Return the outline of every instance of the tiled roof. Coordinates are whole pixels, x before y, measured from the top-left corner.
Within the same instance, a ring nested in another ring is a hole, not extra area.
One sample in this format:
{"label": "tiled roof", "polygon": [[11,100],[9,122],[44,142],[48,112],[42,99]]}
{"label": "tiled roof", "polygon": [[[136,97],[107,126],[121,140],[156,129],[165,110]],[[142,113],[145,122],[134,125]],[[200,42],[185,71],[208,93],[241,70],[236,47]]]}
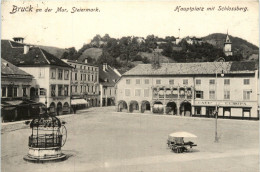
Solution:
{"label": "tiled roof", "polygon": [[[115,70],[111,69],[113,68],[108,65],[106,71],[103,70],[103,66],[100,66],[99,69],[99,80],[100,84],[103,84],[101,85],[111,87],[115,86],[115,83],[119,80],[120,76],[115,72],[113,71]],[[106,80],[108,81],[105,81]]]}
{"label": "tiled roof", "polygon": [[1,56],[2,58],[7,60],[17,66],[37,66],[52,65],[65,67],[69,67],[72,68],[69,65],[53,55],[42,49],[38,47],[30,47],[29,53],[25,54],[24,53],[24,45],[27,45],[25,44],[17,43],[12,41],[6,40],[2,40],[1,43]]}
{"label": "tiled roof", "polygon": [[253,73],[257,68],[255,63],[253,62],[204,62],[200,63],[163,63],[159,64],[161,65],[158,69],[154,69],[151,64],[140,64],[127,72],[123,74],[123,76],[136,75],[189,75],[208,74],[215,74],[216,72],[216,68],[218,73],[221,73],[222,71],[227,74],[242,73]]}
{"label": "tiled roof", "polygon": [[1,61],[1,75],[2,77],[6,77],[11,78],[9,77],[16,78],[33,78],[32,75],[29,74],[15,66],[9,62],[3,59]]}

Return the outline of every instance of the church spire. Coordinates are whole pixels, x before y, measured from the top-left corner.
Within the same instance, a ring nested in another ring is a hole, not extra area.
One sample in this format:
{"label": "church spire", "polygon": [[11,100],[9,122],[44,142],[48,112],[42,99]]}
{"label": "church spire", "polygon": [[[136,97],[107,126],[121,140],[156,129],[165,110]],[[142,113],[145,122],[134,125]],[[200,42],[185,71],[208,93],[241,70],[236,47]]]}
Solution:
{"label": "church spire", "polygon": [[228,33],[228,29],[227,31],[227,34],[225,43],[231,43]]}

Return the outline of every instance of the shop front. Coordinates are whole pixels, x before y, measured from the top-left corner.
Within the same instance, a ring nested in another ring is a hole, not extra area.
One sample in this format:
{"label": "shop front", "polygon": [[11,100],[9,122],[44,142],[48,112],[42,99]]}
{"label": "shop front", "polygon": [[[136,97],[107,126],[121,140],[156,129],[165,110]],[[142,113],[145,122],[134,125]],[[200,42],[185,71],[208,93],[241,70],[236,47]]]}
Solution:
{"label": "shop front", "polygon": [[195,100],[193,105],[192,106],[192,110],[193,116],[203,117],[214,118],[215,116],[215,110],[217,105],[218,113],[218,118],[222,118],[239,119],[247,119],[258,120],[257,107],[257,102],[253,102],[233,101],[218,101],[216,104],[216,101],[197,101]]}

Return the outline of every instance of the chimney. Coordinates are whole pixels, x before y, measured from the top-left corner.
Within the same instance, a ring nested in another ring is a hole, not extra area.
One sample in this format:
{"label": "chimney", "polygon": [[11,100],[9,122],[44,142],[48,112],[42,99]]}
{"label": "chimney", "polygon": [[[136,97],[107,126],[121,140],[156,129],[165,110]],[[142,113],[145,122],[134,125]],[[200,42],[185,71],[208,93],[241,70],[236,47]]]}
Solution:
{"label": "chimney", "polygon": [[24,54],[27,54],[28,53],[30,48],[29,45],[24,45]]}
{"label": "chimney", "polygon": [[88,58],[85,58],[84,63],[88,63]]}
{"label": "chimney", "polygon": [[103,71],[106,71],[107,69],[107,63],[103,63]]}
{"label": "chimney", "polygon": [[14,37],[13,40],[18,43],[23,43],[24,39],[23,37]]}

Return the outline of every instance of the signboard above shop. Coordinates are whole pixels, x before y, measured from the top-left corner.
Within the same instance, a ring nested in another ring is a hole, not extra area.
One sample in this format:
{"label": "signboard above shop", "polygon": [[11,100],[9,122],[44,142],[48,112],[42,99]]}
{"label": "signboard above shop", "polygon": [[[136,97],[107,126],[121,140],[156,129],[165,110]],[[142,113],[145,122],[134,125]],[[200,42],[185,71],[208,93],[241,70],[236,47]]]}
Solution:
{"label": "signboard above shop", "polygon": [[[237,101],[218,101],[217,104],[219,106],[224,106],[231,107],[229,106],[236,107],[250,107],[253,105],[249,102]],[[195,101],[194,104],[194,106],[216,106],[216,101]]]}

